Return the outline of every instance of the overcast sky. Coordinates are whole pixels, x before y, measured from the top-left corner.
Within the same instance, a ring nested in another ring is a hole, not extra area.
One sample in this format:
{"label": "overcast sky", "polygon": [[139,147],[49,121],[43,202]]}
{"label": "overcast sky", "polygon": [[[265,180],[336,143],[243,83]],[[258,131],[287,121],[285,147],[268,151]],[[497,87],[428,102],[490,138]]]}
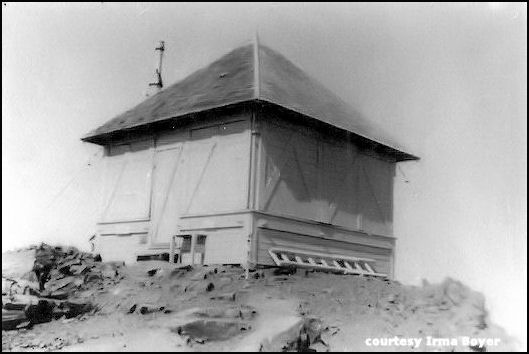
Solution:
{"label": "overcast sky", "polygon": [[313,3],[183,4],[2,4],[2,250],[41,240],[67,242],[84,246],[97,218],[101,172],[100,148],[78,140],[87,132],[141,101],[153,74],[155,59],[153,50],[158,40],[166,40],[164,83],[172,84],[253,37],[256,29],[263,43],[279,51],[344,99],[381,129],[386,131],[409,152],[421,157],[420,161],[400,164],[395,181],[395,235],[398,239],[397,278],[416,284],[422,277],[437,281],[449,274],[486,293],[495,319],[520,336],[526,330],[527,174],[527,8],[525,4],[484,3],[480,4],[317,4]]}

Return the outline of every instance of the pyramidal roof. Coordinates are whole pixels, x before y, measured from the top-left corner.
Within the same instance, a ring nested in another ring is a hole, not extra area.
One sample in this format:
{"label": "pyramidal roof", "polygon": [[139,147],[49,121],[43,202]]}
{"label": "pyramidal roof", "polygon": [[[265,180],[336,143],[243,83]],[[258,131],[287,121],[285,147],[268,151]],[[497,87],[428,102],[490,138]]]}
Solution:
{"label": "pyramidal roof", "polygon": [[184,79],[148,98],[138,105],[112,119],[83,137],[83,141],[99,143],[103,138],[119,131],[146,126],[156,122],[178,118],[194,113],[251,101],[260,101],[274,104],[350,132],[379,146],[385,151],[395,156],[398,161],[416,159],[416,157],[405,152],[399,148],[387,137],[382,136],[372,124],[361,117],[336,95],[308,75],[282,55],[256,42],[233,50],[206,67],[195,72]]}

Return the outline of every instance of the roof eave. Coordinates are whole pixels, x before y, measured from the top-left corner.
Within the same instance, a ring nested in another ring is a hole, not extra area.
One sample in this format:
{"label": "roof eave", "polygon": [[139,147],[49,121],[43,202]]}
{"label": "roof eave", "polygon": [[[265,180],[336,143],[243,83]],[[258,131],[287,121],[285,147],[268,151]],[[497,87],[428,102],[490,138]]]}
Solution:
{"label": "roof eave", "polygon": [[150,130],[157,130],[159,126],[168,125],[177,121],[180,123],[185,120],[192,119],[198,114],[206,114],[221,110],[233,108],[256,101],[253,99],[243,100],[228,103],[221,105],[209,107],[210,108],[186,112],[178,115],[165,117],[160,118],[149,122],[145,122],[124,128],[120,128],[99,133],[93,132],[89,133],[80,139],[82,141],[92,143],[99,145],[105,145],[111,142],[113,138],[125,135],[129,133],[137,133],[142,131],[144,132]]}
{"label": "roof eave", "polygon": [[291,108],[260,98],[255,100],[256,102],[277,107],[289,111],[293,113],[315,121],[322,125],[332,127],[339,130],[350,133],[358,139],[364,141],[365,145],[371,145],[375,151],[394,158],[396,162],[419,160],[420,158],[412,154],[406,152],[402,149],[395,147],[383,142],[380,142],[372,138],[364,136],[355,132],[333,124],[323,121],[320,119],[310,116]]}
{"label": "roof eave", "polygon": [[176,116],[161,118],[154,121],[140,124],[131,127],[118,129],[101,133],[90,133],[82,138],[81,141],[104,146],[110,143],[116,138],[129,134],[133,134],[152,130],[156,130],[156,125],[170,124],[170,122],[176,120],[181,121],[187,118],[191,118],[197,114],[202,113],[210,113],[215,110],[232,108],[242,104],[255,103],[269,105],[277,107],[319,122],[321,124],[333,127],[340,130],[348,132],[360,139],[373,146],[373,150],[377,151],[383,154],[394,158],[396,162],[419,160],[419,157],[413,155],[384,143],[376,141],[371,138],[365,137],[349,130],[324,122],[316,118],[308,116],[302,113],[275,103],[259,98],[253,98],[253,99],[230,103],[230,104],[214,107],[204,110],[189,112]]}

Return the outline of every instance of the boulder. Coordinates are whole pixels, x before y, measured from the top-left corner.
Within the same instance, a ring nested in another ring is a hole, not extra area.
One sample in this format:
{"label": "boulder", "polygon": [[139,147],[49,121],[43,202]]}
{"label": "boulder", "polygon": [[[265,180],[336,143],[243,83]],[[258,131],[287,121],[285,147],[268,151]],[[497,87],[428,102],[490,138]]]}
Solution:
{"label": "boulder", "polygon": [[58,280],[53,279],[48,282],[45,287],[47,291],[54,292],[61,289],[66,291],[70,291],[84,284],[84,278],[72,276],[68,276],[61,279],[56,279]]}
{"label": "boulder", "polygon": [[235,301],[236,297],[236,292],[229,292],[231,293],[226,293],[217,295],[210,298],[212,300],[218,300],[231,301]]}
{"label": "boulder", "polygon": [[2,304],[3,308],[7,310],[18,311],[23,311],[27,306],[32,305],[37,305],[39,301],[38,297],[30,295],[17,294],[10,297],[2,297]]}
{"label": "boulder", "polygon": [[202,319],[197,320],[192,320],[185,324],[177,327],[171,328],[171,331],[188,338],[197,343],[202,344],[207,341],[220,341],[229,339],[247,331],[251,329],[251,325],[245,322],[220,320]]}
{"label": "boulder", "polygon": [[165,306],[161,306],[153,304],[144,304],[139,306],[139,313],[144,314],[152,313],[157,312],[163,311],[165,308]]}
{"label": "boulder", "polygon": [[286,266],[282,266],[274,269],[273,274],[277,276],[278,275],[291,275],[296,273],[298,268],[292,265],[288,265]]}
{"label": "boulder", "polygon": [[13,330],[18,329],[20,325],[27,324],[24,326],[28,326],[29,322],[26,316],[24,311],[18,310],[12,310],[2,309],[2,330]]}

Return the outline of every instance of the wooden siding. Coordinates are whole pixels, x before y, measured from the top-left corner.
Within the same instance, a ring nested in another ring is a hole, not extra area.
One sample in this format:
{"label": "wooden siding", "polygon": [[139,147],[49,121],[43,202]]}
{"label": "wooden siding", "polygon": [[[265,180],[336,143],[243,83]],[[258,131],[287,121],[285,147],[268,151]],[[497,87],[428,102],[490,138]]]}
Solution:
{"label": "wooden siding", "polygon": [[145,233],[149,232],[150,228],[150,222],[147,220],[139,220],[137,221],[114,222],[106,223],[102,222],[97,224],[97,231],[99,235],[115,235],[124,234],[141,233]]}
{"label": "wooden siding", "polygon": [[152,140],[148,140],[121,144],[110,147],[106,159],[106,173],[105,178],[106,182],[104,195],[105,195],[101,220],[105,222],[110,222],[133,221],[139,219],[148,219],[150,215],[151,183],[153,150],[152,147]]}
{"label": "wooden siding", "polygon": [[151,247],[168,247],[170,236],[180,232],[207,234],[205,263],[272,264],[267,252],[270,247],[279,246],[298,248],[310,251],[344,253],[351,256],[375,258],[380,272],[391,272],[394,243],[392,236],[392,192],[394,163],[378,158],[376,154],[363,151],[350,142],[306,127],[265,115],[251,116],[243,113],[194,122],[188,126],[162,132],[147,140],[119,143],[108,147],[108,180],[104,216],[98,226],[101,244],[108,259],[118,260],[120,254],[130,260],[134,252]]}
{"label": "wooden siding", "polygon": [[249,120],[242,120],[233,122],[220,124],[214,127],[210,127],[207,132],[196,130],[191,131],[192,144],[197,144],[197,155],[203,157],[202,161],[195,159],[193,155],[188,156],[193,161],[195,169],[188,176],[188,184],[190,195],[188,199],[189,203],[185,211],[186,213],[197,213],[220,212],[246,208],[248,191],[249,154],[250,146]]}
{"label": "wooden siding", "polygon": [[255,230],[257,243],[253,263],[264,265],[275,265],[268,252],[268,248],[277,247],[282,247],[314,252],[336,254],[375,259],[377,271],[392,275],[394,239],[390,237],[378,236],[371,236],[351,230],[341,229],[331,225],[323,225],[300,220],[295,220],[288,217],[255,212]]}
{"label": "wooden siding", "polygon": [[260,122],[262,143],[261,184],[259,188],[259,206],[258,210],[340,226],[372,234],[392,236],[392,189],[394,170],[394,163],[378,158],[373,154],[363,152],[352,143],[345,140],[340,140],[299,125],[289,124],[267,114]]}
{"label": "wooden siding", "polygon": [[158,138],[155,155],[155,165],[151,240],[153,245],[168,244],[170,236],[179,232],[179,217],[188,214],[200,214],[244,209],[247,203],[249,160],[248,154],[250,142],[249,120],[242,116],[240,119],[192,128],[184,133],[178,131],[173,136],[166,134]]}
{"label": "wooden siding", "polygon": [[182,195],[184,190],[178,182],[183,180],[185,171],[182,165],[183,142],[170,149],[164,149],[155,153],[153,186],[151,234],[151,244],[157,244],[167,242],[170,235],[176,232],[178,220],[178,213],[183,207],[183,200]]}
{"label": "wooden siding", "polygon": [[243,112],[217,117],[210,117],[173,130],[165,130],[149,137],[124,140],[107,145],[105,197],[101,208],[102,216],[98,224],[98,233],[111,248],[115,244],[109,241],[129,243],[127,238],[115,238],[124,235],[143,233],[148,233],[148,246],[163,247],[168,245],[170,236],[179,232],[179,216],[186,214],[202,214],[247,209],[250,155],[250,123],[249,114]]}
{"label": "wooden siding", "polygon": [[147,233],[139,233],[137,234],[127,234],[107,235],[99,237],[96,245],[96,249],[101,255],[103,261],[123,261],[127,264],[135,263],[137,252],[147,248]]}
{"label": "wooden siding", "polygon": [[180,229],[182,233],[195,233],[207,235],[205,247],[205,256],[204,260],[205,264],[246,264],[248,258],[249,246],[249,238],[251,231],[250,227],[251,215],[249,211],[245,210],[231,212],[197,215],[182,215]]}

